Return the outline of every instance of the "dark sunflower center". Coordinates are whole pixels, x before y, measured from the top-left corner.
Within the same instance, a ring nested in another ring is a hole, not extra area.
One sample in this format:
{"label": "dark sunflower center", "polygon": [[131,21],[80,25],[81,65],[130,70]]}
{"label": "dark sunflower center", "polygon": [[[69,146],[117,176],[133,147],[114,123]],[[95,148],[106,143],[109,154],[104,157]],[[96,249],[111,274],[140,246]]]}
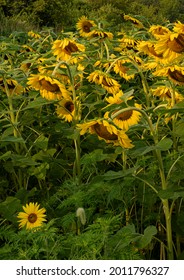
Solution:
{"label": "dark sunflower center", "polygon": [[165,92],[166,97],[171,98],[171,93],[168,89],[166,93]]}
{"label": "dark sunflower center", "polygon": [[10,84],[7,84],[8,87],[11,91],[11,89],[15,89],[15,86],[11,80]]}
{"label": "dark sunflower center", "polygon": [[43,79],[39,81],[42,87],[47,90],[51,92],[54,92],[59,91],[59,86],[55,83],[52,84],[51,82],[47,81],[44,79]]}
{"label": "dark sunflower center", "polygon": [[113,132],[112,135],[103,124],[98,124],[98,123],[94,125],[93,126],[93,127],[95,131],[100,137],[105,139],[106,140],[116,140],[118,139],[117,134],[116,136]]}
{"label": "dark sunflower center", "polygon": [[37,220],[37,215],[35,213],[31,213],[30,215],[29,213],[28,220],[30,223],[35,223]]}
{"label": "dark sunflower center", "polygon": [[67,54],[71,55],[72,52],[77,52],[79,50],[77,46],[74,44],[70,42],[69,43],[65,48],[64,48]]}
{"label": "dark sunflower center", "polygon": [[169,68],[168,72],[168,76],[177,82],[184,83],[184,75],[180,72],[178,70],[174,70],[173,73]]}
{"label": "dark sunflower center", "polygon": [[92,25],[90,22],[85,22],[82,28],[84,32],[89,33],[90,31],[90,27],[91,29]]}
{"label": "dark sunflower center", "polygon": [[184,34],[179,34],[177,38],[173,38],[175,39],[173,41],[169,41],[168,44],[169,48],[173,51],[177,53],[179,53],[184,52]]}
{"label": "dark sunflower center", "polygon": [[69,112],[73,112],[74,108],[74,106],[73,102],[69,101],[67,101],[64,106]]}
{"label": "dark sunflower center", "polygon": [[121,64],[119,64],[119,68],[121,72],[126,73],[129,69],[129,68]]}
{"label": "dark sunflower center", "polygon": [[124,112],[117,116],[116,118],[122,121],[126,121],[130,119],[133,113],[133,110],[129,110],[129,111]]}

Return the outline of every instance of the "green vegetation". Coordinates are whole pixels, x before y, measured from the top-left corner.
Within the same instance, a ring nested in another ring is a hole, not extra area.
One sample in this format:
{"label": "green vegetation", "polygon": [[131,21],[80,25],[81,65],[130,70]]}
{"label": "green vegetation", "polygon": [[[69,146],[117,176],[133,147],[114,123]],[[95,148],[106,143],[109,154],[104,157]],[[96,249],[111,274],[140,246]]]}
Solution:
{"label": "green vegetation", "polygon": [[184,23],[182,23],[182,2],[172,0],[172,8],[168,0],[157,1],[159,10],[148,1],[73,1],[45,0],[25,1],[21,0],[14,2],[6,0],[0,2],[3,22],[1,27],[0,46],[0,238],[0,259],[81,259],[121,259],[125,260],[144,259],[184,259],[184,204],[184,176],[183,172],[184,160],[184,66],[183,62],[184,50]]}
{"label": "green vegetation", "polygon": [[184,16],[184,4],[182,0],[158,0],[154,1],[140,0],[114,0],[67,0],[69,1],[61,0],[35,0],[31,1],[27,0],[20,0],[16,1],[6,0],[0,0],[1,20],[2,24],[0,28],[0,32],[3,34],[8,34],[15,30],[18,31],[26,31],[32,29],[36,30],[45,27],[51,27],[58,31],[63,29],[72,31],[79,17],[85,15],[91,18],[97,18],[101,21],[105,20],[110,23],[110,26],[116,29],[123,24],[123,14],[129,14],[136,15],[147,20],[151,23],[158,23],[162,24],[168,21],[173,22],[177,20],[182,20]]}

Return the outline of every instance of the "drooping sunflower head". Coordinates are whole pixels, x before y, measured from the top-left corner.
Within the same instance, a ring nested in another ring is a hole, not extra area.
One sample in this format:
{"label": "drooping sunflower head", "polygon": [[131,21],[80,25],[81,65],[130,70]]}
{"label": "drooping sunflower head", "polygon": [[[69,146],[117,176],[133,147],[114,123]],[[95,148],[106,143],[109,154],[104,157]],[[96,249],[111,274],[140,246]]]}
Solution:
{"label": "drooping sunflower head", "polygon": [[19,222],[19,228],[27,227],[25,228],[27,229],[31,229],[39,227],[43,225],[44,224],[42,223],[46,221],[45,217],[47,216],[44,213],[46,212],[45,208],[40,208],[40,205],[37,203],[32,203],[32,202],[28,204],[27,203],[25,207],[24,205],[23,208],[24,212],[19,212],[17,216],[17,217],[20,221]]}
{"label": "drooping sunflower head", "polygon": [[24,91],[23,85],[22,87],[16,80],[12,79],[6,79],[0,78],[0,89],[8,95],[19,95],[23,93]]}
{"label": "drooping sunflower head", "polygon": [[121,42],[120,43],[120,45],[114,49],[117,51],[122,52],[122,51],[136,49],[136,48],[138,41],[132,37],[126,36],[125,36],[117,41]]}
{"label": "drooping sunflower head", "polygon": [[177,33],[183,33],[184,35],[184,24],[179,21],[178,21],[174,23],[173,31]]}
{"label": "drooping sunflower head", "polygon": [[126,80],[129,81],[129,80],[134,78],[135,75],[133,74],[129,74],[130,67],[127,65],[130,64],[130,60],[128,59],[121,59],[123,60],[119,60],[114,64],[114,68],[113,68],[116,74],[118,74]]}
{"label": "drooping sunflower head", "polygon": [[149,56],[160,59],[162,59],[162,55],[161,53],[157,53],[155,49],[156,45],[156,43],[155,42],[147,41],[142,41],[138,44],[137,49],[140,51],[148,55]]}
{"label": "drooping sunflower head", "polygon": [[167,77],[172,81],[173,81],[174,84],[179,85],[184,85],[184,67],[179,66],[175,65],[176,66],[171,66],[165,67],[154,72],[153,74],[156,76],[160,76]]}
{"label": "drooping sunflower head", "polygon": [[132,148],[133,146],[130,139],[128,137],[123,130],[118,130],[114,125],[110,124],[107,120],[99,119],[97,120],[93,120],[86,123],[80,124],[77,125],[77,126],[80,130],[80,134],[83,135],[88,132],[91,134],[96,134],[100,140],[104,140],[107,143],[111,143],[116,146],[121,146],[124,148]]}
{"label": "drooping sunflower head", "polygon": [[36,90],[39,90],[42,97],[43,97],[49,100],[54,100],[58,99],[67,98],[69,97],[69,93],[66,89],[65,86],[56,79],[52,77],[42,74],[33,74],[28,78],[28,82],[27,84]]}
{"label": "drooping sunflower head", "polygon": [[93,38],[104,39],[108,38],[106,39],[113,39],[113,34],[111,32],[105,31],[104,30],[95,28],[95,29],[90,32],[88,37]]}
{"label": "drooping sunflower head", "polygon": [[28,36],[35,39],[39,39],[41,36],[41,35],[32,31],[29,31],[28,34]]}
{"label": "drooping sunflower head", "polygon": [[180,54],[184,52],[184,34],[180,33],[169,33],[167,34],[162,36],[162,39],[159,40],[155,47],[155,51],[162,54],[162,56],[170,61],[171,61],[177,58]]}
{"label": "drooping sunflower head", "polygon": [[100,85],[110,93],[114,94],[118,92],[120,88],[120,86],[118,82],[114,79],[109,76],[108,74],[103,72],[99,70],[96,70],[90,74],[87,78],[89,82],[93,82],[99,85]]}
{"label": "drooping sunflower head", "polygon": [[165,86],[160,86],[154,89],[152,89],[152,93],[154,96],[158,96],[161,100],[165,101],[165,100],[170,104],[172,101],[172,95],[176,104],[177,103],[183,100],[184,98],[181,94],[176,91],[173,92],[173,89],[171,87]]}
{"label": "drooping sunflower head", "polygon": [[96,26],[95,22],[93,20],[89,20],[86,16],[82,16],[77,23],[76,26],[79,31],[80,35],[83,37],[88,37],[91,31],[91,28]]}
{"label": "drooping sunflower head", "polygon": [[170,33],[170,30],[166,27],[159,25],[152,25],[148,31],[149,32],[156,38],[158,38],[158,39],[163,35]]}
{"label": "drooping sunflower head", "polygon": [[64,99],[60,101],[59,102],[56,108],[56,112],[58,116],[59,117],[65,120],[66,121],[70,122],[74,119],[73,118],[75,111],[74,103],[73,103],[72,99]]}
{"label": "drooping sunflower head", "polygon": [[84,52],[85,50],[85,46],[76,42],[76,41],[71,39],[65,38],[61,40],[58,40],[54,41],[52,48],[54,55],[56,55],[58,60],[59,59],[66,61],[70,59],[73,53]]}
{"label": "drooping sunflower head", "polygon": [[144,25],[137,19],[128,15],[124,15],[124,19],[127,21],[129,21],[135,26],[138,28],[142,29],[143,27],[144,29]]}
{"label": "drooping sunflower head", "polygon": [[[131,110],[128,110],[119,114],[118,116],[113,119],[113,122],[116,126],[124,131],[126,131],[128,130],[130,126],[138,124],[141,118],[141,113],[135,110],[129,109]],[[141,109],[141,105],[136,103],[135,102],[135,107]],[[104,116],[105,118],[109,118],[109,112],[106,112]],[[112,116],[114,112],[115,113],[118,111],[114,111],[112,114]]]}

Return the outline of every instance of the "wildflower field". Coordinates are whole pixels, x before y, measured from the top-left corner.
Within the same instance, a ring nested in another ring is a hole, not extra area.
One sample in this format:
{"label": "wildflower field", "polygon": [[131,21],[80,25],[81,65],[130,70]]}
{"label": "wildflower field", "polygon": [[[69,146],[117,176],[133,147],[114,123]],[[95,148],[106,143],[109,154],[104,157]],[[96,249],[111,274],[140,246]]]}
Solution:
{"label": "wildflower field", "polygon": [[56,34],[50,29],[34,32],[14,32],[9,36],[0,38],[0,173],[0,259],[42,259],[53,260],[90,259],[97,260],[121,260],[184,259],[184,128],[184,23],[179,21],[165,25],[151,25],[129,15],[124,15],[125,28],[118,32],[107,29],[104,23],[82,16],[77,22],[75,31]]}

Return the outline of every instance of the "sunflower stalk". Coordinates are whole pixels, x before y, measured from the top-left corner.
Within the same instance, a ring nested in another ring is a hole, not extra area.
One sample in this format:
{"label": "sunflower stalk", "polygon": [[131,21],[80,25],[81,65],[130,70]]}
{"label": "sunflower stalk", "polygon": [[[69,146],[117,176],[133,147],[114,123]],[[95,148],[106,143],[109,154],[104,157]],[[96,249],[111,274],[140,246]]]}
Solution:
{"label": "sunflower stalk", "polygon": [[[165,199],[161,198],[162,203],[164,212],[166,225],[167,245],[168,251],[167,249],[168,255],[168,259],[173,260],[174,258],[173,246],[172,233],[171,219],[172,213],[172,206],[170,210],[170,208],[168,199]],[[149,116],[148,116],[146,112],[136,107],[129,107],[120,110],[115,113],[111,115],[109,121],[111,121],[119,115],[130,110],[135,110],[139,112],[143,115],[147,122],[148,123],[153,140],[156,147],[158,144],[158,136],[156,131]],[[156,149],[154,154],[155,154],[158,163],[160,175],[161,183],[162,190],[167,190],[167,182],[164,170],[164,166],[161,154],[161,151],[158,149]]]}
{"label": "sunflower stalk", "polygon": [[[77,125],[80,118],[79,113],[79,109],[77,101],[75,87],[74,83],[74,79],[71,72],[69,65],[67,63],[63,62],[63,64],[65,64],[67,68],[68,73],[71,84],[72,92],[73,96],[74,110],[73,124],[76,129],[76,125]],[[74,140],[75,150],[76,158],[75,156],[74,171],[74,175],[76,178],[78,184],[80,184],[81,174],[80,153],[80,134],[77,134],[76,138]]]}
{"label": "sunflower stalk", "polygon": [[[12,97],[12,93],[11,95],[8,86],[6,82],[6,80],[4,80],[5,90],[6,88],[6,94],[8,99],[9,109],[9,115],[10,119],[13,129],[13,134],[15,138],[17,138],[19,137],[19,133],[17,129],[17,117],[14,112],[13,102]],[[16,177],[18,184],[18,185],[20,189],[23,187],[23,176],[22,172],[19,167],[18,172],[18,173]],[[19,143],[15,142],[15,150],[18,155],[20,155],[20,148]],[[17,190],[18,192],[18,188],[17,186]]]}

